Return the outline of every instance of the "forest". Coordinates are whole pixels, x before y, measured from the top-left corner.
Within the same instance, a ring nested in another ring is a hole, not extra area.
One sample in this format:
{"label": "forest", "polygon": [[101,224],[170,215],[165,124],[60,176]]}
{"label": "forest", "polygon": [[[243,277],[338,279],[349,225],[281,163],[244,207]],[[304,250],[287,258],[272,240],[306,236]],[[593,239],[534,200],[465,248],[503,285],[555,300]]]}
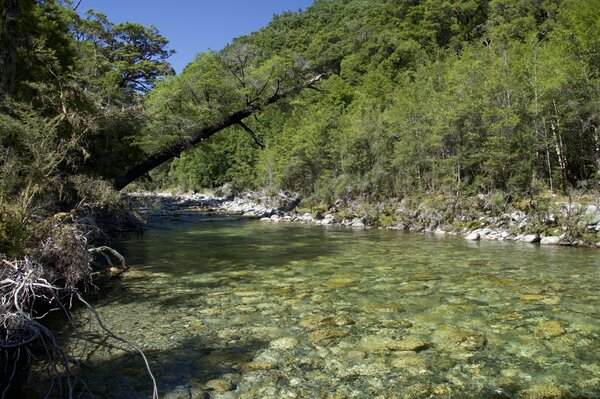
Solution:
{"label": "forest", "polygon": [[[260,32],[238,39],[219,53],[199,55],[182,74],[162,80],[144,101],[150,122],[142,130],[139,142],[143,151],[152,151],[219,114],[230,99],[213,104],[216,94],[250,90],[254,96],[268,74],[285,73],[294,67],[327,76],[319,90],[306,90],[288,102],[272,107],[246,122],[264,146],[257,145],[240,127],[218,136],[153,173],[154,184],[190,190],[231,183],[240,190],[255,188],[298,191],[312,203],[332,204],[338,199],[371,202],[403,197],[467,196],[492,193],[515,200],[536,195],[545,190],[562,194],[573,188],[598,186],[598,44],[599,4],[594,1],[318,1],[305,12],[281,14]],[[287,70],[277,71],[288,62]]]}
{"label": "forest", "polygon": [[[93,249],[81,215],[119,215],[126,206],[120,190],[162,190],[197,191],[229,185],[236,193],[252,190],[298,193],[305,208],[345,208],[352,212],[379,209],[371,222],[382,225],[394,214],[383,210],[401,203],[423,204],[446,211],[450,217],[473,198],[483,194],[497,208],[513,205],[528,211],[544,198],[600,189],[600,0],[316,0],[307,10],[276,15],[270,24],[257,32],[236,38],[222,50],[198,54],[180,74],[175,74],[168,61],[173,49],[157,29],[133,22],[114,24],[98,11],[78,12],[76,0],[0,0],[0,184],[1,342],[10,342],[25,329],[43,335],[31,309],[34,302],[57,294],[33,292],[36,284],[65,293],[91,284]],[[12,304],[22,287],[31,289],[21,308]]]}

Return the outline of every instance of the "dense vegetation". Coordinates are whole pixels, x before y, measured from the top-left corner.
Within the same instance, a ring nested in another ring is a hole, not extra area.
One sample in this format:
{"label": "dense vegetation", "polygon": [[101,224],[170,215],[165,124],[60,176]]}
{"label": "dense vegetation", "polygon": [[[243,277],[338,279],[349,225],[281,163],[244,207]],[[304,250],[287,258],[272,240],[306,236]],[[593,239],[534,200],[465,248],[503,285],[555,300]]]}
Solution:
{"label": "dense vegetation", "polygon": [[535,196],[542,191],[565,192],[571,188],[597,186],[600,159],[598,129],[600,82],[600,1],[573,0],[515,1],[499,0],[434,0],[412,1],[319,0],[303,13],[289,12],[274,18],[269,26],[249,36],[238,38],[220,53],[202,54],[179,75],[161,82],[145,99],[150,118],[140,142],[150,152],[164,140],[169,140],[206,121],[212,114],[231,110],[227,99],[211,106],[212,94],[247,90],[247,82],[224,64],[233,57],[242,57],[248,71],[258,73],[284,58],[302,62],[307,76],[326,73],[328,77],[319,91],[308,90],[277,108],[271,108],[247,123],[266,146],[260,149],[242,129],[233,129],[208,141],[154,173],[155,185],[194,189],[231,182],[237,189],[258,188],[294,190],[303,194],[309,203],[333,204],[336,199],[372,202],[391,198],[454,197],[491,194],[508,201]]}
{"label": "dense vegetation", "polygon": [[[152,87],[155,78],[173,72],[165,59],[171,54],[166,41],[156,30],[133,23],[113,25],[101,14],[90,12],[84,19],[76,13],[68,2],[21,0],[5,0],[0,6],[8,16],[9,2],[17,6],[13,31],[7,23],[1,33],[3,77],[13,74],[12,81],[4,81],[0,91],[0,252],[10,256],[22,254],[41,240],[48,231],[32,221],[47,221],[46,216],[72,210],[83,197],[87,204],[103,205],[118,202],[118,197],[106,179],[142,154],[127,139],[141,129],[143,120],[140,114],[142,94]],[[10,50],[10,38],[16,38],[13,55]]]}

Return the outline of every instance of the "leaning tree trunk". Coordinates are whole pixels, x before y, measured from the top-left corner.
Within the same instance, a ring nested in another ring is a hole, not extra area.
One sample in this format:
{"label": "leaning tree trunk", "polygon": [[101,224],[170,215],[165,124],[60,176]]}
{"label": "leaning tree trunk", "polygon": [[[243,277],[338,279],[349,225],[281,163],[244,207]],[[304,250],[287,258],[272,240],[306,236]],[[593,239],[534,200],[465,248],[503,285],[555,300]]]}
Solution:
{"label": "leaning tree trunk", "polygon": [[121,190],[130,183],[157,167],[170,160],[178,156],[184,151],[191,148],[220,131],[231,126],[238,124],[243,126],[243,120],[249,116],[259,111],[264,107],[274,103],[283,98],[299,92],[305,88],[311,88],[315,89],[314,84],[320,80],[323,75],[320,75],[312,79],[305,85],[296,87],[287,91],[280,93],[276,93],[259,104],[253,105],[249,105],[244,108],[225,117],[219,121],[211,125],[202,128],[196,132],[190,137],[183,139],[149,156],[131,167],[122,175],[116,179],[114,185],[117,190]]}
{"label": "leaning tree trunk", "polygon": [[2,16],[0,38],[0,99],[6,96],[14,96],[16,92],[17,47],[19,4],[19,0],[4,0],[4,6],[2,10]]}

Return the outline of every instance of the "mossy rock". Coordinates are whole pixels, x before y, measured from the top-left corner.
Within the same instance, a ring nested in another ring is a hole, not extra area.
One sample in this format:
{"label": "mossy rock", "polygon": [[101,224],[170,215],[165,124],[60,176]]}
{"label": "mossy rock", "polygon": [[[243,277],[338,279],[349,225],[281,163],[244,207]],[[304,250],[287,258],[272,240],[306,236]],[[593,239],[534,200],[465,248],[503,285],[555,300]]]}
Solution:
{"label": "mossy rock", "polygon": [[435,331],[433,335],[433,341],[436,347],[452,352],[468,351],[469,352],[476,351],[484,347],[487,343],[487,339],[484,334],[460,330],[449,326],[442,326]]}
{"label": "mossy rock", "polygon": [[309,334],[309,340],[314,344],[327,344],[332,343],[335,339],[340,338],[346,337],[349,333],[347,331],[339,329],[319,329],[314,331]]}
{"label": "mossy rock", "polygon": [[248,362],[241,364],[240,370],[245,373],[260,371],[271,370],[278,368],[278,366],[276,363],[263,361],[254,361],[252,362]]}
{"label": "mossy rock", "polygon": [[519,397],[521,399],[562,399],[567,397],[566,393],[563,389],[556,385],[552,384],[538,384],[540,385],[535,385],[530,388],[520,392]]}
{"label": "mossy rock", "polygon": [[558,337],[566,333],[565,329],[561,323],[555,320],[547,321],[539,323],[534,329],[534,336],[539,339],[549,339]]}

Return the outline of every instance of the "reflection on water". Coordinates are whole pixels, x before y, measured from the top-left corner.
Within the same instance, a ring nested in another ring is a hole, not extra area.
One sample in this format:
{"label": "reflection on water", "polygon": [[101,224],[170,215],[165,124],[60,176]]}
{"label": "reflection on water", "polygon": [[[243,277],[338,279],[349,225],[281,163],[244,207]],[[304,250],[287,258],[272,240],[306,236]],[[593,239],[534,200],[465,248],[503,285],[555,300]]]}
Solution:
{"label": "reflection on water", "polygon": [[[563,248],[491,242],[471,243],[458,238],[380,231],[327,230],[317,227],[212,219],[197,223],[183,223],[124,237],[118,245],[132,265],[140,265],[108,289],[95,304],[106,324],[115,332],[141,345],[151,360],[163,398],[324,398],[521,398],[600,398],[600,296],[598,289],[600,258],[595,250]],[[138,357],[99,337],[87,343],[84,376],[90,390],[84,397],[148,398],[150,386]],[[83,343],[72,340],[68,345],[81,351]]]}

